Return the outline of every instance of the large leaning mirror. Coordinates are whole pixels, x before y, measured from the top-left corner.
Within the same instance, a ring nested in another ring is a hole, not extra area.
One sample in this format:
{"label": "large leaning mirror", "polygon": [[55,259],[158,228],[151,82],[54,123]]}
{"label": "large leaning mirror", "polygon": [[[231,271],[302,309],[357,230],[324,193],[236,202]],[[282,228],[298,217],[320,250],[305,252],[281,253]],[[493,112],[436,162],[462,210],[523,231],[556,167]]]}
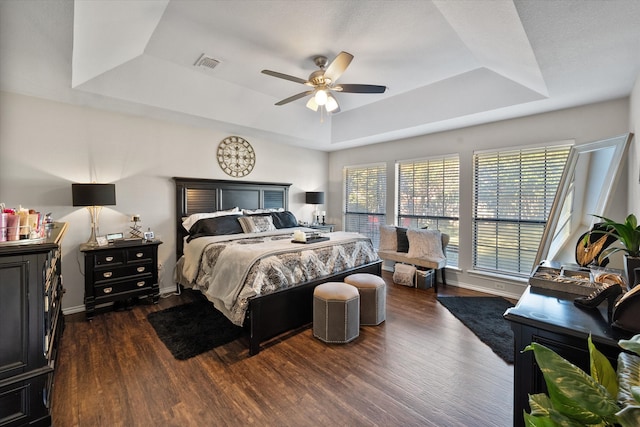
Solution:
{"label": "large leaning mirror", "polygon": [[621,165],[625,157],[632,134],[625,134],[613,138],[572,147],[557,191],[535,260],[534,267],[544,260],[557,262],[561,264],[575,264],[576,243],[581,235],[591,229],[594,223],[602,221],[592,215],[604,216],[614,189],[620,177]]}

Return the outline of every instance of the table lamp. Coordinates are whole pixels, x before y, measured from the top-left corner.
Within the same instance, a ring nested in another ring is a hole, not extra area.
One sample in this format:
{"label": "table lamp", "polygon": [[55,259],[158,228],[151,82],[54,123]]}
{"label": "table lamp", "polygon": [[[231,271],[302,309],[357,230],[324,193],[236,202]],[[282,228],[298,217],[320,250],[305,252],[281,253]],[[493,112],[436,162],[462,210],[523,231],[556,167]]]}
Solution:
{"label": "table lamp", "polygon": [[319,225],[319,218],[317,205],[324,204],[324,192],[306,192],[306,196],[305,200],[307,204],[312,204],[316,205],[314,212],[314,218],[313,225]]}
{"label": "table lamp", "polygon": [[115,184],[97,184],[99,183],[84,184],[74,183],[72,186],[72,198],[73,206],[85,206],[89,210],[91,217],[91,235],[86,244],[92,246],[97,246],[98,224],[99,214],[103,206],[116,205]]}

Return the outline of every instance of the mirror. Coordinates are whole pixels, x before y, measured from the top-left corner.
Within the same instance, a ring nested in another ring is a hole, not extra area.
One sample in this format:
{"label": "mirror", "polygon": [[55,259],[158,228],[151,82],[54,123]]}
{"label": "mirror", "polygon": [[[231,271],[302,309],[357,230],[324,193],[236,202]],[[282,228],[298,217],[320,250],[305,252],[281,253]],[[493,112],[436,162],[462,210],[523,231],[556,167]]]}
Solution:
{"label": "mirror", "polygon": [[620,168],[633,134],[625,134],[605,140],[578,145],[571,148],[539,247],[533,268],[543,261],[553,261],[562,264],[576,264],[575,257],[576,244],[581,235],[591,229],[594,224],[601,221],[593,214],[603,216],[607,207],[620,175]]}

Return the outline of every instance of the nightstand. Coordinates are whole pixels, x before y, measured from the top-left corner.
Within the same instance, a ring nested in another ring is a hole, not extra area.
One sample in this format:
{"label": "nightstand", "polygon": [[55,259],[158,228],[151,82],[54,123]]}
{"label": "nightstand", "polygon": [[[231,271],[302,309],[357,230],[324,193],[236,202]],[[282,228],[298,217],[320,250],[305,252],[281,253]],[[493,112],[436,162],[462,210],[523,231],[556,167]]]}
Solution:
{"label": "nightstand", "polygon": [[157,254],[158,246],[163,243],[159,240],[148,242],[135,240],[133,241],[123,241],[105,246],[96,246],[80,245],[80,251],[84,253],[85,263],[85,293],[84,300],[87,320],[94,317],[96,305],[111,302],[130,300],[139,297],[151,297],[154,304],[159,300],[158,270],[157,265],[158,258]]}
{"label": "nightstand", "polygon": [[319,224],[317,225],[309,225],[309,228],[316,229],[314,230],[318,230],[321,232],[333,232],[336,225],[332,224]]}

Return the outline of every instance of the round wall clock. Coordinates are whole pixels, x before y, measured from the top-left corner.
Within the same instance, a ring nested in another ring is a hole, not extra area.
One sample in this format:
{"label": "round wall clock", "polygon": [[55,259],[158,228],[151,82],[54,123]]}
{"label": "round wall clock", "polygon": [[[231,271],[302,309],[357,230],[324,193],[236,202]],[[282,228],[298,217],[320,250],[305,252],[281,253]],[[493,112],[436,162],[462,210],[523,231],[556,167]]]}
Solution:
{"label": "round wall clock", "polygon": [[250,143],[241,137],[235,136],[230,136],[221,141],[218,147],[217,154],[217,159],[220,166],[225,173],[233,177],[242,177],[248,175],[254,167],[256,158],[255,153]]}

